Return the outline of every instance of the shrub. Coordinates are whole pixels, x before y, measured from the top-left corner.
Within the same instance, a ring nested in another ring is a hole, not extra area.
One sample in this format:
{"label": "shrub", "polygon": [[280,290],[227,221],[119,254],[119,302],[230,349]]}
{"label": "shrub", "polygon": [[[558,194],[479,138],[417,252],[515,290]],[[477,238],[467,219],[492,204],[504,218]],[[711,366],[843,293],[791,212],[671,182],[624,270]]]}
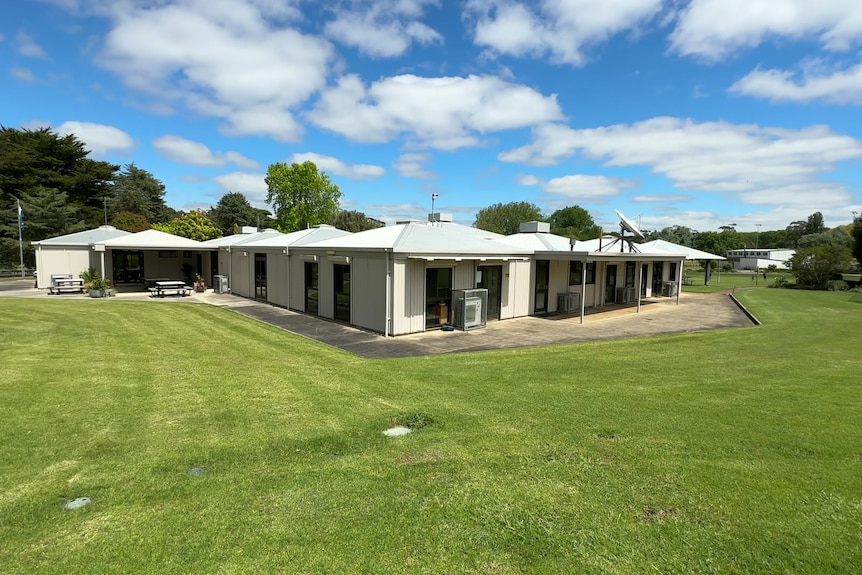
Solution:
{"label": "shrub", "polygon": [[775,277],[773,281],[768,287],[773,288],[787,288],[792,287],[792,284],[788,281],[787,277],[783,275],[780,275]]}
{"label": "shrub", "polygon": [[836,280],[831,280],[827,282],[827,291],[846,291],[850,288],[847,282],[843,280],[838,279]]}

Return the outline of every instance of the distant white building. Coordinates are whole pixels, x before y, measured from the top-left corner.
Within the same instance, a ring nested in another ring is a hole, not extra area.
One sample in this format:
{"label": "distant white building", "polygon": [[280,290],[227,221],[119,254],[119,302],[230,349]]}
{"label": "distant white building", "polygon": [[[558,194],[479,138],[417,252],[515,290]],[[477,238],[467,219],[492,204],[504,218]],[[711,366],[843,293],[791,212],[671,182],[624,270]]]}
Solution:
{"label": "distant white building", "polygon": [[795,250],[783,249],[759,249],[742,248],[744,249],[731,250],[727,252],[727,258],[735,270],[760,270],[765,269],[772,265],[780,269],[789,269],[790,266],[789,261],[795,254]]}

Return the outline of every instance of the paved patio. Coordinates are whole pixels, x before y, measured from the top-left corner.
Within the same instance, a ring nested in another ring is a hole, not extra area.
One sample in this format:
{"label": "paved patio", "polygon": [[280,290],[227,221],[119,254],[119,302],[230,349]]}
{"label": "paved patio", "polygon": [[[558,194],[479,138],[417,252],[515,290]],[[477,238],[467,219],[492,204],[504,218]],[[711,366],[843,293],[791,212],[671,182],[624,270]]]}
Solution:
{"label": "paved patio", "polygon": [[[726,293],[700,294],[683,292],[679,306],[674,298],[656,298],[644,301],[638,314],[635,306],[608,306],[598,309],[588,309],[582,325],[577,316],[555,315],[544,317],[527,317],[489,322],[486,328],[469,331],[444,332],[439,330],[395,337],[389,337],[233,295],[215,293],[211,290],[186,297],[151,298],[147,292],[127,291],[121,289],[117,296],[103,302],[138,300],[152,302],[155,306],[165,302],[194,303],[216,305],[269,324],[367,358],[399,358],[451,353],[535,346],[605,339],[628,338],[670,333],[682,333],[734,327],[751,327],[754,323]],[[81,299],[89,296],[72,294],[56,296],[33,287],[33,280],[0,281],[0,297],[17,297],[61,299]]]}

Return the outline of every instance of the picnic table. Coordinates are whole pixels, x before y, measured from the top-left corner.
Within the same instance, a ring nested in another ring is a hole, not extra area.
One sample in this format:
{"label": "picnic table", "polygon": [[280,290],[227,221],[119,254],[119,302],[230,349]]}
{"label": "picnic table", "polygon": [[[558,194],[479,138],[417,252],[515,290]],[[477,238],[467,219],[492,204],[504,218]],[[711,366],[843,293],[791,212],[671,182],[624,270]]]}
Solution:
{"label": "picnic table", "polygon": [[52,278],[52,284],[49,288],[49,293],[53,295],[58,295],[62,293],[83,293],[84,285],[83,279],[77,278],[56,278]]}
{"label": "picnic table", "polygon": [[151,297],[159,297],[163,298],[168,294],[172,294],[180,296],[189,296],[192,290],[192,287],[185,284],[185,282],[181,280],[154,280],[151,287],[148,288]]}

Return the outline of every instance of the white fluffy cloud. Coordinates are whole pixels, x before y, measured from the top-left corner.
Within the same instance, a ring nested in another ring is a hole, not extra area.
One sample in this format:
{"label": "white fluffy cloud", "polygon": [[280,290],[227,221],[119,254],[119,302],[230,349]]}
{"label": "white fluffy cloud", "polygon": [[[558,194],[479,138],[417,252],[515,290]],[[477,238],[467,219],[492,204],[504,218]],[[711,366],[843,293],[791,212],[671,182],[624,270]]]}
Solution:
{"label": "white fluffy cloud", "polygon": [[821,176],[834,170],[838,162],[862,159],[862,142],[851,137],[839,134],[822,125],[797,130],[715,122],[700,123],[671,117],[658,117],[643,122],[580,130],[557,124],[544,125],[534,130],[534,142],[499,155],[502,161],[548,165],[555,164],[576,154],[603,161],[606,167],[645,166],[671,180],[678,189],[735,194],[744,203],[767,205],[805,205],[815,196],[824,208],[850,200],[850,194],[841,183],[826,180]]}
{"label": "white fluffy cloud", "polygon": [[546,96],[526,86],[509,83],[492,76],[444,77],[432,78],[404,75],[385,78],[366,87],[357,75],[349,75],[341,78],[337,86],[324,92],[318,104],[308,117],[317,125],[357,141],[368,142],[386,142],[404,135],[412,145],[448,150],[480,145],[480,135],[506,130],[526,127],[562,118],[562,113],[555,96]]}
{"label": "white fluffy cloud", "polygon": [[136,146],[131,136],[122,130],[112,126],[94,123],[73,121],[67,121],[57,127],[55,131],[60,134],[72,134],[85,143],[87,148],[96,156],[105,156],[115,152],[129,152]]}
{"label": "white fluffy cloud", "polygon": [[268,136],[279,140],[294,141],[301,137],[302,127],[293,116],[294,110],[325,85],[329,62],[335,57],[333,47],[325,39],[303,34],[274,18],[278,14],[287,19],[292,13],[290,6],[280,10],[279,4],[271,1],[215,0],[182,0],[168,5],[158,4],[146,8],[125,6],[112,11],[114,25],[105,39],[100,58],[101,64],[116,73],[132,88],[173,101],[179,100],[197,112],[222,118],[226,121],[223,129],[227,134]]}
{"label": "white fluffy cloud", "polygon": [[324,31],[329,38],[340,43],[354,47],[368,55],[376,57],[393,57],[404,54],[414,42],[424,45],[442,42],[442,36],[436,31],[420,21],[426,4],[438,4],[437,0],[368,0],[360,2],[351,2],[348,8],[339,7],[334,10],[335,18],[325,24]]}
{"label": "white fluffy cloud", "polygon": [[223,166],[231,163],[243,169],[255,169],[259,168],[259,163],[237,152],[213,152],[204,144],[173,135],[165,135],[153,140],[153,148],[162,156],[175,162],[198,166]]}
{"label": "white fluffy cloud", "polygon": [[526,186],[539,186],[545,193],[581,201],[592,201],[619,195],[624,189],[636,186],[637,182],[631,180],[593,175],[576,174],[558,177],[545,181],[533,175],[523,175],[518,178],[519,183]]}
{"label": "white fluffy cloud", "polygon": [[409,153],[400,155],[392,164],[400,176],[405,177],[421,179],[433,179],[438,175],[424,167],[430,160],[430,155],[422,153]]}
{"label": "white fluffy cloud", "polygon": [[584,50],[624,31],[635,29],[646,24],[658,15],[662,9],[663,0],[607,0],[599,2],[592,0],[542,0],[538,2],[520,2],[512,0],[468,0],[465,13],[473,24],[474,42],[496,53],[518,56],[542,57],[548,54],[554,61],[576,65],[584,65],[586,58]]}
{"label": "white fluffy cloud", "polygon": [[862,2],[854,0],[693,0],[679,14],[676,26],[671,35],[671,47],[681,54],[698,56],[713,60],[720,59],[740,48],[753,47],[775,37],[786,37],[794,39],[816,39],[826,50],[845,51],[862,44]]}
{"label": "white fluffy cloud", "polygon": [[862,105],[862,63],[848,69],[832,70],[823,70],[819,62],[806,63],[800,71],[793,71],[773,69],[765,70],[755,70],[735,83],[729,90],[734,93],[768,99],[774,102],[786,101],[803,102],[818,100],[839,104],[851,104]]}
{"label": "white fluffy cloud", "polygon": [[21,67],[13,67],[10,71],[11,75],[18,80],[25,83],[31,83],[35,81],[35,76],[31,70],[27,68]]}
{"label": "white fluffy cloud", "polygon": [[263,205],[267,194],[267,186],[265,180],[266,175],[261,173],[233,172],[214,177],[213,181],[226,192],[243,193],[252,204]]}
{"label": "white fluffy cloud", "polygon": [[306,161],[310,161],[316,164],[320,170],[350,179],[355,180],[371,180],[376,179],[384,175],[386,171],[383,167],[377,165],[365,164],[348,164],[337,158],[330,156],[310,152],[306,153],[295,153],[288,162],[301,164]]}
{"label": "white fluffy cloud", "polygon": [[45,58],[46,54],[43,48],[30,36],[24,32],[19,32],[16,38],[17,50],[19,54],[29,57],[41,58]]}

